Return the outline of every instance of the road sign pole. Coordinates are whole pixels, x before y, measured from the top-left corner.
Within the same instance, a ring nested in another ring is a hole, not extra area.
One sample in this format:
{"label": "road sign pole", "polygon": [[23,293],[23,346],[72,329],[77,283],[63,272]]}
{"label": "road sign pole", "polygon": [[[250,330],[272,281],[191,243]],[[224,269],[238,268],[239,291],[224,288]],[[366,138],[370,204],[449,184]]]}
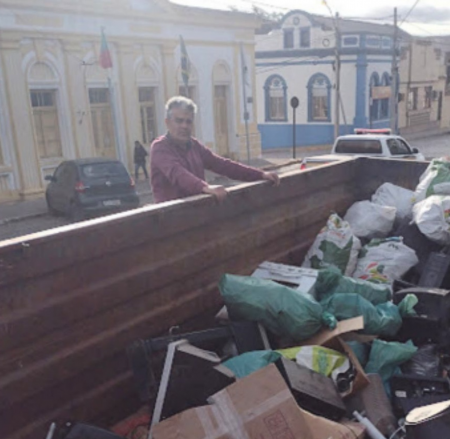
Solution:
{"label": "road sign pole", "polygon": [[296,156],[296,110],[299,105],[299,99],[295,96],[291,98],[290,103],[291,106],[293,110],[293,157],[295,160]]}

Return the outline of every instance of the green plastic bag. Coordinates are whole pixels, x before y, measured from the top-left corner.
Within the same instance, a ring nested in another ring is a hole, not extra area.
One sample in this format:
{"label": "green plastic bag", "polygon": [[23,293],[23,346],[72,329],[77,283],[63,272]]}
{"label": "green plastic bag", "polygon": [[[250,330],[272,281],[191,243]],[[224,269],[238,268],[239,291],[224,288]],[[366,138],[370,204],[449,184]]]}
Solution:
{"label": "green plastic bag", "polygon": [[406,343],[392,342],[388,342],[380,340],[373,340],[372,347],[370,354],[368,363],[365,368],[365,373],[376,373],[380,375],[384,382],[387,382],[393,375],[397,367],[411,359],[417,350],[411,340]]}
{"label": "green plastic bag", "polygon": [[223,365],[232,371],[237,378],[242,378],[277,361],[282,355],[276,351],[267,350],[263,351],[256,351],[248,352],[232,358],[223,363]]}
{"label": "green plastic bag", "polygon": [[352,341],[348,340],[350,341],[346,341],[346,343],[351,349],[357,358],[362,367],[366,367],[365,366],[368,362],[370,350],[370,346],[368,344],[359,342],[357,341]]}
{"label": "green plastic bag", "polygon": [[290,337],[294,342],[308,339],[315,334],[324,326],[331,329],[335,329],[337,322],[333,315],[325,312],[321,304],[316,301],[311,295],[303,293],[274,282],[257,278],[225,274],[218,285],[229,313],[232,318],[262,323],[266,328],[275,334]]}
{"label": "green plastic bag", "polygon": [[[383,303],[375,306],[362,297],[356,294],[337,294],[321,302],[325,310],[335,316],[337,320],[345,320],[359,316],[363,316],[364,320],[364,328],[361,332],[365,334],[384,336],[394,336],[398,331],[402,324],[402,316],[398,307],[391,302]],[[407,295],[404,300],[410,300]]]}
{"label": "green plastic bag", "polygon": [[400,313],[402,317],[412,317],[417,315],[416,311],[414,309],[415,305],[417,305],[419,301],[416,295],[412,294],[408,294],[398,305]]}
{"label": "green plastic bag", "polygon": [[391,291],[389,287],[384,285],[379,285],[369,282],[363,280],[355,279],[341,275],[340,271],[335,268],[331,267],[327,269],[320,270],[314,287],[318,300],[324,300],[336,294],[357,294],[364,298],[373,304],[376,305],[387,302],[391,300]]}

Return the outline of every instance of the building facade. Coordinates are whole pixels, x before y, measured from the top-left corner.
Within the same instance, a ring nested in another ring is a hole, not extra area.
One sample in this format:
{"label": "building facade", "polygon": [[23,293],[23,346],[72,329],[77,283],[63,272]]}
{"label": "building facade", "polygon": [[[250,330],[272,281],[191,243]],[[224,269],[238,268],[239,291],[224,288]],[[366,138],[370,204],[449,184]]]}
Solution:
{"label": "building facade", "polygon": [[446,46],[431,38],[418,38],[413,38],[402,48],[399,69],[400,82],[399,86],[398,121],[399,130],[401,134],[407,136],[426,133],[436,133],[450,128],[450,116],[446,110],[449,104],[450,90],[446,61],[446,57],[450,52]]}
{"label": "building facade", "polygon": [[[263,149],[285,148],[293,145],[293,112],[289,104],[292,97],[296,96],[300,103],[296,113],[296,144],[301,146],[332,144],[334,140],[336,66],[336,45],[339,49],[341,70],[340,79],[339,134],[351,134],[356,127],[384,128],[390,125],[389,100],[390,96],[393,26],[330,18],[309,14],[302,11],[292,11],[284,16],[280,23],[268,33],[256,36],[256,76],[258,107],[258,120]],[[400,31],[400,36],[405,39],[407,35]]]}
{"label": "building facade", "polygon": [[[254,79],[254,30],[259,25],[254,15],[177,6],[165,0],[86,0],[0,0],[0,199],[14,199],[40,195],[45,188],[44,176],[52,173],[62,160],[89,157],[115,157],[123,161],[128,168],[132,168],[134,140],[139,140],[148,146],[154,137],[165,133],[164,102],[175,94],[187,94],[197,102],[199,110],[194,134],[217,153],[237,159],[247,158],[242,91],[244,86],[249,97],[249,136],[252,156],[259,156],[261,151],[257,122],[255,84]],[[179,35],[184,39],[191,65],[189,90],[185,90],[181,76]],[[102,27],[105,33],[112,58],[112,70],[101,69],[99,61]],[[248,65],[247,79],[242,79],[243,63]]]}

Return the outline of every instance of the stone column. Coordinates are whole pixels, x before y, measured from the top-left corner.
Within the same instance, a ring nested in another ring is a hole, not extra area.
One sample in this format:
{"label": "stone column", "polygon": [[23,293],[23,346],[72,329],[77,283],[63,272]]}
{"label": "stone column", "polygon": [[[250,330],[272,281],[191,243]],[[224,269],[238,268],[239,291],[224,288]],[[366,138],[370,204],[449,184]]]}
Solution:
{"label": "stone column", "polygon": [[162,61],[163,72],[164,88],[165,102],[171,97],[177,94],[176,85],[176,72],[175,53],[176,43],[172,42],[164,42],[161,47]]}
{"label": "stone column", "polygon": [[89,103],[87,95],[87,90],[84,75],[84,68],[82,64],[83,54],[79,40],[66,40],[63,42],[68,92],[76,155],[80,158],[92,157],[96,155],[94,146],[92,142],[90,131],[89,108]]}
{"label": "stone column", "polygon": [[134,172],[132,168],[133,160],[133,155],[134,141],[141,139],[139,105],[135,77],[135,73],[133,69],[135,58],[134,50],[132,44],[118,43],[119,75],[121,79],[119,84],[122,98],[123,114],[123,124],[125,131],[125,148],[129,169]]}
{"label": "stone column", "polygon": [[0,43],[0,50],[3,62],[4,70],[4,80],[12,129],[14,148],[17,159],[19,172],[19,194],[23,197],[28,197],[42,193],[44,186],[40,168],[40,164],[38,147],[35,138],[28,86],[26,77],[26,73],[22,69],[22,54],[20,48],[20,36],[11,36],[3,34]]}

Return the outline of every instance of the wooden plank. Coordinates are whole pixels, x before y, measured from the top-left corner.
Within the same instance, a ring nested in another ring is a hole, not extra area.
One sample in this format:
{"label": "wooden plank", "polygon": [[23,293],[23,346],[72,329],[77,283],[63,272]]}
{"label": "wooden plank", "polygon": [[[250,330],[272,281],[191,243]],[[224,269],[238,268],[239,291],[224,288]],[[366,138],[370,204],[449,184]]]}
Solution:
{"label": "wooden plank", "polygon": [[[133,297],[158,288],[175,275],[180,278],[207,267],[218,258],[231,257],[230,253],[237,252],[236,246],[248,241],[254,235],[268,235],[272,230],[282,232],[278,227],[290,218],[305,216],[308,220],[316,217],[315,207],[327,203],[327,211],[338,210],[346,196],[346,187],[337,186],[326,191],[320,192],[312,199],[303,199],[299,208],[298,202],[272,206],[255,215],[241,215],[235,219],[226,221],[205,229],[197,229],[191,232],[188,237],[183,234],[156,243],[150,248],[135,249],[91,262],[89,269],[93,273],[105,273],[108,268],[111,273],[120,273],[115,276],[111,275],[91,285],[69,293],[58,291],[56,299],[46,301],[41,297],[38,305],[3,317],[3,325],[8,330],[0,333],[0,352],[22,344],[26,341],[37,340],[46,333],[106,309],[111,308],[123,301],[130,301]],[[246,247],[238,251],[253,251],[258,242],[253,240]],[[85,297],[89,297],[89,307],[85,306]],[[65,272],[60,275],[66,278],[71,277]],[[20,305],[22,298],[15,302]],[[37,285],[42,289],[46,285]]]}
{"label": "wooden plank", "polygon": [[414,190],[419,182],[419,177],[425,170],[429,162],[421,162],[409,160],[379,159],[381,158],[360,158],[357,171],[357,198],[361,200],[370,199],[373,193],[384,183],[389,182],[409,189]]}
{"label": "wooden plank", "polygon": [[191,201],[179,200],[160,207],[156,205],[144,207],[140,209],[61,228],[39,234],[0,243],[0,260],[7,269],[0,272],[0,286],[5,285],[17,279],[31,278],[37,273],[41,275],[85,260],[89,260],[128,248],[132,242],[135,246],[148,241],[163,239],[168,236],[248,212],[252,212],[276,202],[313,193],[317,189],[335,186],[354,175],[354,161],[327,165],[320,168],[321,176],[314,175],[315,170],[288,174],[281,177],[282,183],[278,188],[265,183],[251,183],[239,188],[231,188],[229,199],[219,206],[210,197],[202,196],[193,197]]}

